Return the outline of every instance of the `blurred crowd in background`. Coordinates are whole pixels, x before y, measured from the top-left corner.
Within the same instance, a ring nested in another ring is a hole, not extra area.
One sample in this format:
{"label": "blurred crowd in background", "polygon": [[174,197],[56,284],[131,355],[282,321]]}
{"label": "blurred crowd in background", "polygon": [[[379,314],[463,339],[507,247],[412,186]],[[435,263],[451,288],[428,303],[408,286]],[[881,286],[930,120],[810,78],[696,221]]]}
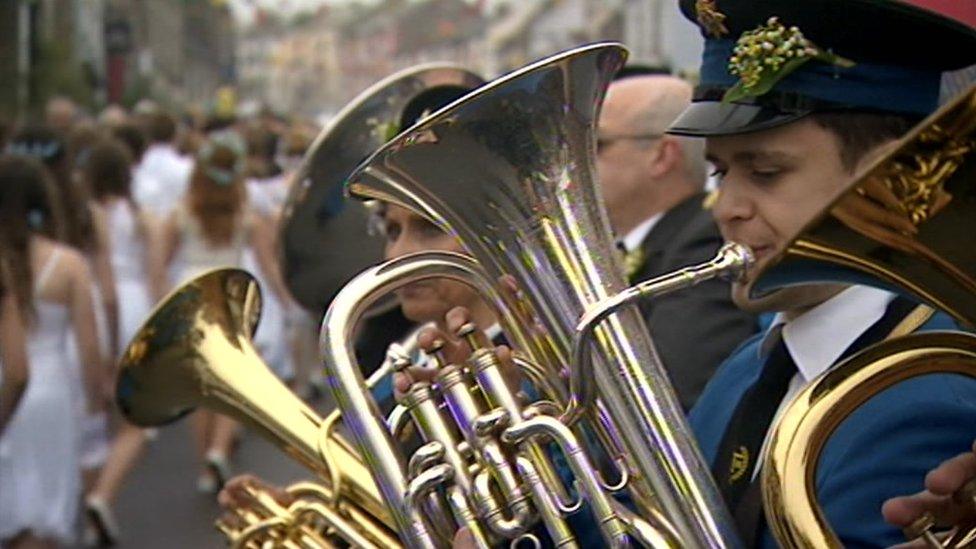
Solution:
{"label": "blurred crowd in background", "polygon": [[[0,291],[2,295],[0,404],[1,504],[16,514],[40,514],[0,523],[0,539],[12,539],[12,547],[42,547],[84,538],[91,545],[115,530],[112,505],[122,483],[155,433],[123,423],[113,405],[116,365],[126,346],[158,301],[182,282],[213,267],[240,267],[256,274],[264,291],[262,319],[254,341],[265,362],[301,396],[312,397],[320,381],[314,378],[316,321],[294,303],[282,281],[275,255],[275,234],[290,182],[318,129],[314,123],[261,113],[247,119],[168,112],[147,99],[128,111],[115,104],[98,113],[83,112],[70,99],[50,99],[41,122],[0,129]],[[193,431],[200,464],[195,486],[200,492],[214,493],[229,474],[229,461],[239,429],[232,420],[201,411],[193,417]],[[27,533],[2,530],[8,525],[24,522],[47,525]]]}

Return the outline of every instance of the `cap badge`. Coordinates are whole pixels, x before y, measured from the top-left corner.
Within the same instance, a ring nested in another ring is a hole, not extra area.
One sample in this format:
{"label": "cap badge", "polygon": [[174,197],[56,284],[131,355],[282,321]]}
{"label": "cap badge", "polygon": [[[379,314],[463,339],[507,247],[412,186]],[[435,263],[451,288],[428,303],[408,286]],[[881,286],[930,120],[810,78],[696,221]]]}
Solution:
{"label": "cap badge", "polygon": [[728,480],[730,484],[738,481],[745,475],[749,468],[750,458],[750,454],[748,448],[744,446],[741,446],[733,452],[730,467]]}
{"label": "cap badge", "polygon": [[695,8],[699,24],[706,30],[708,34],[715,38],[719,38],[729,32],[724,23],[727,16],[719,11],[716,4],[716,0],[696,0]]}
{"label": "cap badge", "polygon": [[759,97],[769,92],[781,80],[811,60],[815,60],[844,68],[854,67],[854,62],[842,57],[821,49],[804,37],[800,29],[794,26],[788,28],[781,23],[777,17],[771,17],[766,24],[743,34],[736,43],[728,67],[730,74],[739,77],[739,81],[724,94],[723,102],[730,102],[752,97]]}

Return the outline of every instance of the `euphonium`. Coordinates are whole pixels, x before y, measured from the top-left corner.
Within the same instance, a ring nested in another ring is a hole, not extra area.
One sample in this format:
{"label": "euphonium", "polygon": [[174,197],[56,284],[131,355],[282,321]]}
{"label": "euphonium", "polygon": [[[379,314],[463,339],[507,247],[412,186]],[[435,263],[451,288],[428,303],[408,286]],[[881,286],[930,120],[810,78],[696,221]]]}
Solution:
{"label": "euphonium", "polygon": [[[410,547],[440,546],[445,525],[468,525],[480,545],[521,536],[540,519],[557,544],[574,545],[563,518],[573,508],[540,441],[554,442],[567,456],[583,497],[594,511],[607,545],[626,545],[628,535],[652,546],[735,546],[735,530],[690,432],[640,316],[631,307],[592,316],[591,383],[577,375],[567,380],[578,320],[626,288],[594,180],[595,125],[604,92],[627,55],[619,44],[596,44],[551,57],[483,86],[395,137],[349,177],[347,188],[352,195],[395,203],[421,214],[458,237],[476,261],[450,254],[432,254],[393,261],[364,272],[337,294],[322,324],[321,345],[326,371],[338,404],[387,503],[403,542]],[[436,385],[423,385],[406,396],[414,418],[429,443],[410,459],[397,449],[352,357],[349,341],[356,319],[380,295],[419,278],[444,276],[473,285],[496,308],[511,345],[525,354],[525,368],[550,381],[542,401],[526,406],[499,381],[497,361],[482,344],[467,365],[441,364]],[[738,272],[748,260],[748,254],[736,249],[723,251],[733,259],[656,281],[654,291],[677,289],[709,277]],[[616,503],[608,494],[625,485],[639,508],[637,516]],[[443,398],[465,441],[452,441],[437,403]],[[525,299],[518,299],[495,286],[502,277],[515,281]],[[612,486],[604,477],[607,462],[618,466],[621,481]],[[499,460],[499,452],[514,455],[514,463]]]}
{"label": "euphonium", "polygon": [[[903,137],[888,153],[861,172],[818,218],[800,232],[777,261],[760,274],[751,288],[754,295],[786,285],[814,282],[847,282],[877,285],[910,294],[956,318],[965,325],[976,326],[976,253],[966,235],[974,235],[976,216],[976,87],[972,87]],[[792,547],[840,547],[840,542],[827,523],[814,494],[814,479],[821,450],[834,429],[856,408],[880,392],[905,379],[932,373],[954,373],[976,377],[976,336],[959,332],[928,332],[893,338],[862,351],[815,380],[792,401],[773,431],[762,479],[767,519],[780,545]],[[906,234],[885,223],[885,216],[900,216],[916,226],[917,234]],[[948,547],[973,533],[966,528],[944,546]]]}
{"label": "euphonium", "polygon": [[[173,422],[201,406],[232,417],[252,427],[318,475],[325,484],[317,490],[299,487],[292,488],[303,499],[290,510],[276,509],[267,497],[264,511],[253,517],[255,523],[248,532],[238,532],[223,524],[221,528],[238,547],[250,547],[249,541],[273,540],[285,546],[308,547],[307,540],[320,535],[341,537],[355,546],[396,546],[396,538],[388,528],[393,525],[375,484],[352,445],[333,429],[338,415],[323,420],[278,380],[262,361],[251,341],[260,314],[261,300],[257,283],[247,272],[235,269],[212,270],[184,284],[160,303],[130,343],[122,359],[115,397],[124,417],[138,426],[155,426]],[[319,532],[310,524],[324,525]]]}

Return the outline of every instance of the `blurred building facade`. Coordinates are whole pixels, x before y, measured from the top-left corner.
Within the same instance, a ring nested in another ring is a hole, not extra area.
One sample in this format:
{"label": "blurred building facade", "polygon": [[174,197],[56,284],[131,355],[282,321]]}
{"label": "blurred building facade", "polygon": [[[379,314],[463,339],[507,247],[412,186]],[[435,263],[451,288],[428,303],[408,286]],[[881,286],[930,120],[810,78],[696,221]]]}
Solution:
{"label": "blurred building facade", "polygon": [[0,89],[0,114],[7,118],[16,118],[39,110],[51,96],[65,95],[85,104],[97,104],[104,100],[105,66],[104,28],[105,0],[89,0],[82,2],[67,0],[5,0],[0,3],[0,76],[4,84]]}
{"label": "blurred building facade", "polygon": [[681,16],[676,2],[672,0],[534,0],[526,2],[513,2],[502,4],[487,39],[486,50],[492,52],[489,62],[491,72],[496,73],[512,70],[536,59],[582,44],[605,40],[621,41],[630,51],[629,62],[659,67],[686,74],[694,70],[700,59],[702,42],[694,26]]}
{"label": "blurred building facade", "polygon": [[205,103],[212,100],[215,90],[236,80],[235,58],[236,22],[225,0],[1,0],[0,8],[0,76],[5,84],[0,90],[0,114],[11,119],[37,113],[52,96],[65,96],[95,110],[111,102],[131,102],[143,97],[151,97],[170,104]]}
{"label": "blurred building facade", "polygon": [[702,45],[694,26],[683,19],[674,0],[534,0],[485,2],[472,0],[387,0],[370,4],[340,3],[325,5],[313,14],[286,23],[260,12],[251,26],[241,33],[238,50],[242,96],[280,112],[294,112],[310,115],[333,113],[362,90],[399,69],[430,61],[454,62],[490,77],[519,67],[534,60],[577,45],[602,40],[620,40],[631,50],[631,62],[666,67],[683,74],[697,66]]}
{"label": "blurred building facade", "polygon": [[109,94],[111,101],[122,101],[142,97],[151,97],[161,102],[176,105],[195,104],[205,108],[212,101],[218,88],[236,83],[236,23],[229,7],[224,0],[108,0],[108,14],[106,20],[106,34],[108,38]]}
{"label": "blurred building facade", "polygon": [[464,0],[390,0],[369,5],[325,5],[313,13],[286,24],[268,13],[259,11],[252,25],[241,34],[238,46],[242,98],[269,106],[275,111],[314,115],[333,113],[362,90],[396,70],[428,61],[448,61],[479,69],[484,66],[483,37],[488,21],[480,7]]}

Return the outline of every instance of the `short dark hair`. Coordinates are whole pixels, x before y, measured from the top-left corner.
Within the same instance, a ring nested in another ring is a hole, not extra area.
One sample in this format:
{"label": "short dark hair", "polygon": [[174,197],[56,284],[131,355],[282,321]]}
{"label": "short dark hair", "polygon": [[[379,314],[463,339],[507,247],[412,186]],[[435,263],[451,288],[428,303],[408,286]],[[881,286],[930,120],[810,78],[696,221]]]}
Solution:
{"label": "short dark hair", "polygon": [[891,114],[871,113],[862,112],[856,113],[837,111],[811,114],[811,119],[821,127],[834,134],[838,138],[842,165],[852,172],[867,153],[886,142],[902,137],[921,120],[915,117]]}
{"label": "short dark hair", "polygon": [[471,92],[472,88],[466,86],[452,85],[439,85],[427,89],[419,93],[407,102],[401,112],[398,131],[402,131],[414,125],[422,118],[446,106]]}
{"label": "short dark hair", "polygon": [[156,143],[168,143],[174,140],[177,128],[176,123],[173,117],[167,113],[163,112],[157,112],[149,116],[146,126],[148,135],[151,142]]}
{"label": "short dark hair", "polygon": [[641,76],[664,75],[670,75],[674,73],[673,69],[667,65],[628,64],[619,70],[613,77],[614,82],[628,78]]}
{"label": "short dark hair", "polygon": [[133,162],[136,163],[140,162],[147,147],[146,137],[143,131],[136,125],[132,123],[127,123],[114,127],[111,132],[114,137],[126,145],[129,149]]}

